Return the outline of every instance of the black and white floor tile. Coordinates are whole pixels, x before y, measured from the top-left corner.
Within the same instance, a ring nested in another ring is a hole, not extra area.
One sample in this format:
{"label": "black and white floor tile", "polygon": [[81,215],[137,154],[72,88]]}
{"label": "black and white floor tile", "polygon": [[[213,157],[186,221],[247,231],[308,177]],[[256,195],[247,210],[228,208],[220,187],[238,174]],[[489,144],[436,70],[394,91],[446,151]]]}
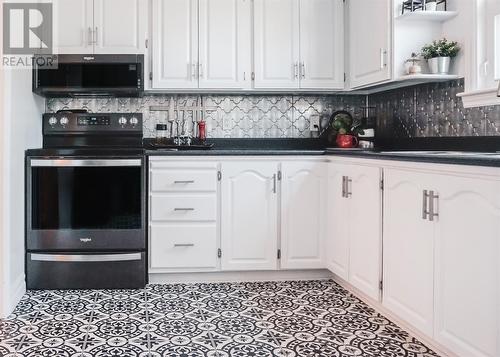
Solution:
{"label": "black and white floor tile", "polygon": [[269,356],[288,357],[345,357],[349,356],[426,357],[438,355],[334,282],[327,280],[311,281],[178,284],[150,285],[141,290],[43,291],[29,291],[8,319],[0,320],[0,356],[11,357],[164,357],[265,357]]}

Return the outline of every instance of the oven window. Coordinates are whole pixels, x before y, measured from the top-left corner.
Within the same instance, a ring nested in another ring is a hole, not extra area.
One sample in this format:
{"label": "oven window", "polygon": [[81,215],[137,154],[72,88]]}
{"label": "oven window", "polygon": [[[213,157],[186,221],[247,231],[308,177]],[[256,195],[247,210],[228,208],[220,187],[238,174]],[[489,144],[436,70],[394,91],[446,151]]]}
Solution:
{"label": "oven window", "polygon": [[32,167],[32,228],[45,230],[62,229],[138,229],[142,228],[141,211],[141,167]]}

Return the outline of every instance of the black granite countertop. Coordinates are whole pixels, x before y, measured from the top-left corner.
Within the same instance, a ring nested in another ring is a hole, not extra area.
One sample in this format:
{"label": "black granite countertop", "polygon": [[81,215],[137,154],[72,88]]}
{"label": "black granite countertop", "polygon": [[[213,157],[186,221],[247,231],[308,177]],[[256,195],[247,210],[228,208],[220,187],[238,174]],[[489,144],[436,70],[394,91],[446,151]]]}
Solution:
{"label": "black granite countertop", "polygon": [[421,162],[462,165],[477,166],[483,166],[500,167],[500,153],[492,152],[471,152],[465,151],[463,152],[457,151],[374,151],[346,150],[341,152],[339,149],[325,149],[325,155],[336,156],[351,157],[367,159],[390,160],[396,161]]}
{"label": "black granite countertop", "polygon": [[153,156],[322,156],[357,157],[355,158],[386,160],[464,165],[500,167],[500,152],[491,151],[487,152],[434,150],[424,151],[415,150],[411,151],[396,151],[392,150],[374,151],[354,149],[348,149],[328,148],[329,144],[325,141],[320,139],[214,139],[207,141],[214,146],[207,150],[146,150],[146,155]]}

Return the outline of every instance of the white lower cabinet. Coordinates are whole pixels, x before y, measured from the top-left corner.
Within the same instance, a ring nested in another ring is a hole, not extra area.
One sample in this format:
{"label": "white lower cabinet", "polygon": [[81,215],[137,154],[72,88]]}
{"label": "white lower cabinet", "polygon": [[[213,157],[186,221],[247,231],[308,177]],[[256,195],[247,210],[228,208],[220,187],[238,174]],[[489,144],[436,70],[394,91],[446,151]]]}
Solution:
{"label": "white lower cabinet", "polygon": [[500,357],[500,170],[494,169],[480,176],[472,168],[448,169],[439,173],[423,170],[402,169],[385,169],[384,229],[384,305],[394,313],[457,355],[467,357]]}
{"label": "white lower cabinet", "polygon": [[217,225],[214,223],[200,224],[173,223],[162,225],[152,224],[150,227],[150,243],[152,248],[150,258],[150,264],[152,269],[177,269],[181,268],[194,269],[216,269],[218,260],[216,251],[217,241]]}
{"label": "white lower cabinet", "polygon": [[448,177],[433,178],[433,187],[439,196],[435,201],[436,210],[439,215],[434,224],[435,232],[434,271],[435,321],[434,336],[437,341],[460,356],[475,357],[500,357],[500,171],[497,170],[497,176],[493,178]]}
{"label": "white lower cabinet", "polygon": [[430,182],[430,177],[424,173],[409,170],[387,169],[384,172],[384,233],[383,256],[383,304],[394,313],[427,335],[432,337],[433,331],[433,275],[434,269],[433,254],[434,250],[433,227],[428,221],[422,219],[422,211],[423,193]]}
{"label": "white lower cabinet", "polygon": [[219,219],[218,163],[214,162],[186,161],[174,161],[159,157],[150,157],[149,162],[149,233],[150,273],[162,273],[188,271],[212,271],[218,269],[219,225]]}
{"label": "white lower cabinet", "polygon": [[361,164],[342,164],[335,162],[330,162],[328,170],[328,180],[329,194],[328,217],[327,266],[331,271],[354,286],[368,296],[376,300],[380,299],[381,259],[381,211],[380,168]]}
{"label": "white lower cabinet", "polygon": [[281,269],[316,269],[324,268],[324,239],[326,228],[325,220],[326,214],[326,168],[323,162],[313,162],[300,161],[286,162],[282,163],[281,206]]}
{"label": "white lower cabinet", "polygon": [[269,161],[256,162],[234,161],[236,162],[223,162],[221,166],[222,178],[221,186],[222,204],[222,232],[221,239],[222,259],[221,266],[223,270],[277,270],[278,228],[278,184],[277,179],[279,164],[275,162]]}

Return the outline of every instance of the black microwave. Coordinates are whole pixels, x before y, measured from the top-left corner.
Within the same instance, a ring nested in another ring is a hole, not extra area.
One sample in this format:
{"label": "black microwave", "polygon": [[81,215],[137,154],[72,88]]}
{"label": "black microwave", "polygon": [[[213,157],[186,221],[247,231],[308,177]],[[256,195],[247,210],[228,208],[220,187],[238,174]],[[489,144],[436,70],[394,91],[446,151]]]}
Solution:
{"label": "black microwave", "polygon": [[126,97],[136,97],[141,96],[144,90],[144,55],[113,55],[109,54],[93,55],[63,55],[57,55],[57,64],[51,68],[36,65],[36,60],[33,67],[33,92],[44,97],[109,97],[113,96]]}

